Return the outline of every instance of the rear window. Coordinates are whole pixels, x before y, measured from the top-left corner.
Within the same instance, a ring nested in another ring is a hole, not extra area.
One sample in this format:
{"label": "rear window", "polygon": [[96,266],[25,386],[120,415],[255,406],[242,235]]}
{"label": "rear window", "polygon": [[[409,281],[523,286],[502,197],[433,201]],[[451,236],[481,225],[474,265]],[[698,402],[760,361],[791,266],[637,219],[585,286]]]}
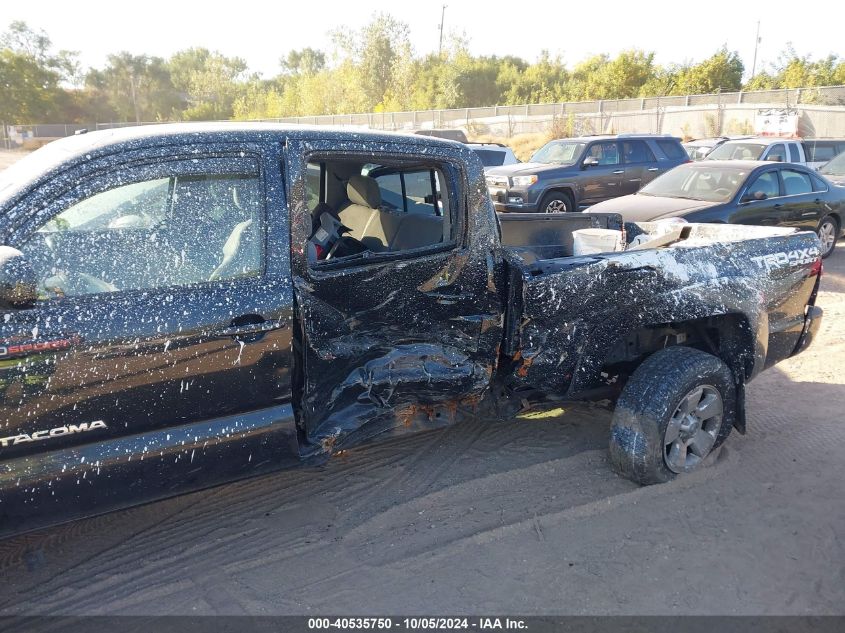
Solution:
{"label": "rear window", "polygon": [[688,159],[687,154],[678,140],[662,139],[656,141],[659,148],[671,159]]}
{"label": "rear window", "polygon": [[808,161],[813,162],[825,162],[830,160],[839,153],[845,150],[845,142],[823,141],[817,141],[813,142],[805,142],[804,147],[806,155]]}
{"label": "rear window", "polygon": [[503,151],[480,149],[474,149],[473,151],[478,155],[485,167],[502,166],[504,162],[505,152]]}

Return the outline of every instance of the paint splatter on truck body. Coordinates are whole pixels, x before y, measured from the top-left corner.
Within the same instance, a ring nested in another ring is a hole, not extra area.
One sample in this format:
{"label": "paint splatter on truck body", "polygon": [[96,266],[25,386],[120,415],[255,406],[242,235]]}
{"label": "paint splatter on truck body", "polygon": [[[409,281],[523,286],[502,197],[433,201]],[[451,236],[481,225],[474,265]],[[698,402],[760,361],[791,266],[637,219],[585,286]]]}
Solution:
{"label": "paint splatter on truck body", "polygon": [[[8,534],[301,463],[315,463],[365,440],[453,423],[467,416],[510,416],[519,410],[560,400],[612,398],[645,358],[669,345],[691,346],[715,355],[729,365],[738,389],[765,367],[800,351],[818,328],[821,310],[813,307],[820,270],[816,235],[762,227],[688,225],[680,239],[660,247],[573,257],[573,231],[582,228],[620,229],[629,243],[638,235],[657,236],[665,229],[657,224],[624,224],[614,214],[496,215],[487,192],[482,165],[470,149],[459,143],[418,136],[254,124],[177,124],[91,133],[50,144],[0,175],[0,308],[0,436],[0,530]],[[317,202],[341,220],[362,209],[366,218],[360,239],[337,237],[355,252],[327,259],[313,256]],[[208,193],[219,193],[230,209],[212,213]],[[225,226],[217,243],[214,228],[196,230],[208,217]],[[202,211],[187,228],[178,209]],[[411,194],[418,175],[428,193]],[[109,203],[133,186],[133,199]],[[429,242],[420,242],[425,227],[436,227]],[[741,411],[733,424],[744,431]]]}

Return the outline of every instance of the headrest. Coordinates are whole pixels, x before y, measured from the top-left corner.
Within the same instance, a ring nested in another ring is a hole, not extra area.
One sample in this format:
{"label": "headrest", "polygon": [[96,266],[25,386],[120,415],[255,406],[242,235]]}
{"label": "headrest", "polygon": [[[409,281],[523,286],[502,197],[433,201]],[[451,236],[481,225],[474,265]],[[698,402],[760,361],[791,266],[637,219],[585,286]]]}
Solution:
{"label": "headrest", "polygon": [[355,175],[349,178],[347,186],[347,198],[354,204],[365,206],[374,209],[378,209],[382,201],[379,187],[375,179],[367,176],[359,175]]}

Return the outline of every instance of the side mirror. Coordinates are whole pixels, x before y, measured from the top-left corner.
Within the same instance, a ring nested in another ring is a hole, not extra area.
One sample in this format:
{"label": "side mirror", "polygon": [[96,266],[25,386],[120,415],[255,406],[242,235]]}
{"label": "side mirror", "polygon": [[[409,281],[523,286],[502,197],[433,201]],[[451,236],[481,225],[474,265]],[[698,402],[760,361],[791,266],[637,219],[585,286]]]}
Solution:
{"label": "side mirror", "polygon": [[783,162],[783,161],[781,157],[777,155],[769,155],[771,156],[767,156],[765,160],[769,162]]}
{"label": "side mirror", "polygon": [[595,166],[599,164],[599,159],[593,156],[588,156],[590,157],[585,158],[582,164],[583,164],[584,167],[588,167]]}
{"label": "side mirror", "polygon": [[37,278],[33,269],[22,253],[18,250],[8,246],[0,246],[0,309],[22,309],[31,308],[37,300]]}

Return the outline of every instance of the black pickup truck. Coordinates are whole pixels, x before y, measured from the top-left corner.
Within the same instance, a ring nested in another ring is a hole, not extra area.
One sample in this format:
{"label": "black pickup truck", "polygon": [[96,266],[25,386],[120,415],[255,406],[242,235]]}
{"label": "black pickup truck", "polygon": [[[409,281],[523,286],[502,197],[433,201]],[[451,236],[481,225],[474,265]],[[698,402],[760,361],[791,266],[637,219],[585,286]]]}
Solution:
{"label": "black pickup truck", "polygon": [[[811,232],[747,226],[624,224],[616,214],[502,215],[493,212],[480,160],[463,144],[431,138],[258,124],[179,124],[83,134],[49,144],[0,174],[0,532],[8,534],[300,463],[319,463],[332,454],[373,438],[450,424],[467,416],[503,416],[565,400],[612,398],[617,402],[610,434],[611,461],[619,472],[643,484],[665,481],[699,466],[735,427],[744,433],[744,385],[763,369],[802,350],[812,340],[822,313],[814,304],[821,271],[818,238]],[[625,251],[573,256],[574,231],[585,228],[618,230]]]}

